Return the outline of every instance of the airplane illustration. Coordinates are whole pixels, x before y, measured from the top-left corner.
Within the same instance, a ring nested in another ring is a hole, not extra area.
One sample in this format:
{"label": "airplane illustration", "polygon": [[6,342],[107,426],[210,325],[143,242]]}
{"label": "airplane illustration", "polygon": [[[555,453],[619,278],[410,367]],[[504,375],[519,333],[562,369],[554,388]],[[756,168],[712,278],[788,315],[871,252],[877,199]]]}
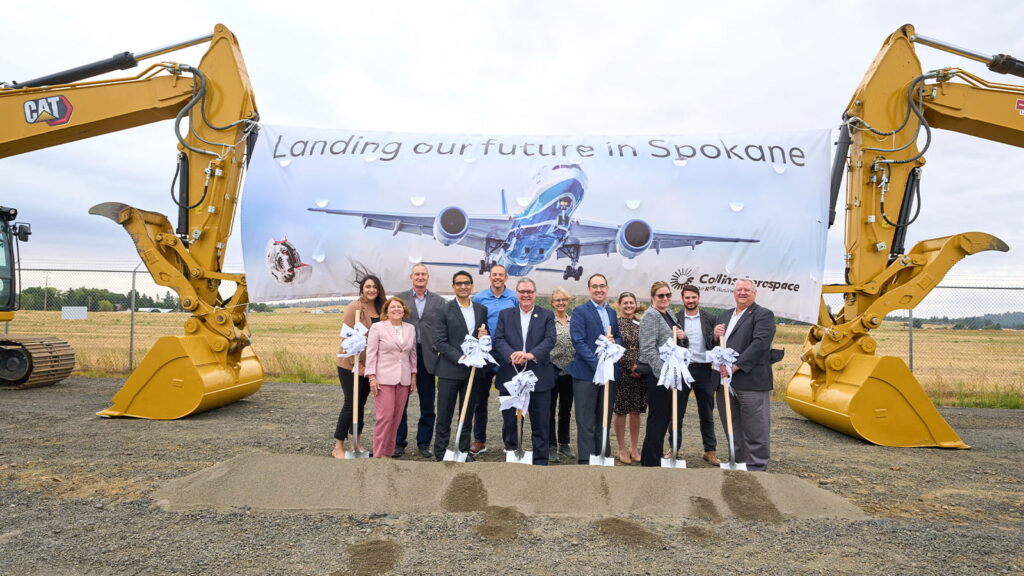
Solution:
{"label": "airplane illustration", "polygon": [[[620,226],[574,219],[573,215],[582,202],[589,180],[578,164],[566,163],[542,168],[529,187],[531,201],[520,214],[508,215],[502,189],[502,213],[493,215],[470,215],[458,206],[448,206],[435,215],[392,213],[320,208],[307,208],[316,212],[361,217],[364,226],[386,230],[397,236],[399,232],[430,236],[445,246],[458,245],[481,250],[484,256],[479,263],[479,273],[486,274],[495,263],[505,266],[510,276],[525,276],[532,270],[561,273],[564,280],[581,278],[584,269],[579,264],[580,258],[588,255],[617,253],[631,260],[651,248],[658,254],[663,249],[696,246],[705,242],[760,242],[756,239],[689,234],[655,230],[645,220],[631,219]],[[570,262],[564,269],[540,268],[553,254],[558,259],[568,258]],[[477,265],[445,262],[429,262],[426,264],[473,266]]]}

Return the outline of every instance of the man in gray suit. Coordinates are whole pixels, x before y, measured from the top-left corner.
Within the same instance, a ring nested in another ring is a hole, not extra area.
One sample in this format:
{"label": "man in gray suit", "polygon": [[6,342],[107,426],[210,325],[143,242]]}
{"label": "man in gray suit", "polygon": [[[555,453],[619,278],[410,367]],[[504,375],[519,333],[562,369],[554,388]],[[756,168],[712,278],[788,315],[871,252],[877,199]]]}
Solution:
{"label": "man in gray suit", "polygon": [[[412,267],[410,275],[412,288],[397,295],[406,305],[409,310],[407,321],[416,328],[417,340],[416,348],[417,358],[416,385],[420,408],[420,415],[417,426],[416,439],[420,456],[427,459],[433,459],[430,447],[436,417],[435,408],[435,379],[433,374],[436,368],[437,355],[433,352],[430,329],[428,319],[445,305],[445,300],[438,294],[428,291],[429,271],[426,265],[419,263]],[[406,404],[397,431],[396,445],[393,457],[401,457],[405,452],[408,436]]]}
{"label": "man in gray suit", "polygon": [[[737,352],[738,357],[732,368],[733,372],[731,385],[735,393],[731,406],[735,440],[736,462],[745,462],[749,471],[766,471],[770,456],[770,412],[772,388],[771,349],[776,328],[773,311],[756,304],[756,288],[750,279],[740,279],[735,284],[733,293],[736,307],[722,312],[714,329],[714,336],[718,345],[730,348]],[[713,374],[713,381],[717,384],[728,375],[724,367],[717,373]],[[717,399],[720,414],[725,414],[724,395],[720,394]]]}

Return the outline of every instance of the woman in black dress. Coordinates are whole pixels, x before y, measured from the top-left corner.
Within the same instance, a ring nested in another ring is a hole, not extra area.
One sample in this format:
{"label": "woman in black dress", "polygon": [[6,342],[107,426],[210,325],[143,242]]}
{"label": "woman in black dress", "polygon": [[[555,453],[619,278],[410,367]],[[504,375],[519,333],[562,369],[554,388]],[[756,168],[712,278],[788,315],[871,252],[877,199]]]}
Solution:
{"label": "woman in black dress", "polygon": [[[640,414],[646,412],[646,388],[637,369],[639,354],[639,321],[636,316],[637,304],[635,295],[626,291],[618,297],[619,308],[618,322],[625,351],[620,361],[621,375],[616,384],[617,393],[614,406],[614,426],[618,447],[618,457],[620,462],[627,465],[641,460],[638,445],[640,426]],[[629,446],[624,440],[627,419],[629,427]]]}

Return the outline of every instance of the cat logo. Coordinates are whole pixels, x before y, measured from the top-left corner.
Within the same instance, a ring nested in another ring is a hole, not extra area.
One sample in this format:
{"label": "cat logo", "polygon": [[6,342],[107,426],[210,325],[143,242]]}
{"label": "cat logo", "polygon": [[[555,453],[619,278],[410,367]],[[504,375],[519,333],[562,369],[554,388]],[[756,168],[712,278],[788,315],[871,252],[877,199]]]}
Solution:
{"label": "cat logo", "polygon": [[26,122],[30,124],[44,122],[50,126],[54,126],[66,124],[70,119],[73,107],[69,100],[64,95],[58,95],[26,101],[23,106]]}

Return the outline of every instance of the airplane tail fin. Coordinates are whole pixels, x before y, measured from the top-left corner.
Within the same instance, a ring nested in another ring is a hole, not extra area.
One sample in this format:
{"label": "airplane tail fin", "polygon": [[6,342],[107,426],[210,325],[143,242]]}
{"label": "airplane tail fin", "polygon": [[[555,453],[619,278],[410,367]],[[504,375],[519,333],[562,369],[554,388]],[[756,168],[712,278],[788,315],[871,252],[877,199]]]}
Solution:
{"label": "airplane tail fin", "polygon": [[505,190],[501,188],[501,204],[500,209],[503,216],[508,214],[506,198]]}

